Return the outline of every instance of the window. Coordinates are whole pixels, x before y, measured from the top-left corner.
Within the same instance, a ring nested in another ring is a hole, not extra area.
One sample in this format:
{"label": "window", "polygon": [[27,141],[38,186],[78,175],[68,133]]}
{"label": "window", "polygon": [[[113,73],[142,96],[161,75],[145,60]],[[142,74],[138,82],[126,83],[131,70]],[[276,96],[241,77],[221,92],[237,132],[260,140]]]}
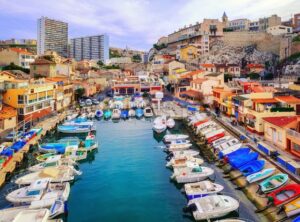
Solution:
{"label": "window", "polygon": [[42,103],[38,104],[35,106],[36,110],[42,109],[43,105],[42,107]]}
{"label": "window", "polygon": [[298,152],[300,152],[300,145],[295,143],[292,143],[292,149]]}
{"label": "window", "polygon": [[22,95],[18,95],[18,104],[24,104],[24,96]]}
{"label": "window", "polygon": [[26,108],[26,113],[29,113],[34,111],[34,107],[33,106],[29,106],[27,107]]}
{"label": "window", "polygon": [[278,141],[281,142],[282,142],[282,135],[279,131],[278,133]]}

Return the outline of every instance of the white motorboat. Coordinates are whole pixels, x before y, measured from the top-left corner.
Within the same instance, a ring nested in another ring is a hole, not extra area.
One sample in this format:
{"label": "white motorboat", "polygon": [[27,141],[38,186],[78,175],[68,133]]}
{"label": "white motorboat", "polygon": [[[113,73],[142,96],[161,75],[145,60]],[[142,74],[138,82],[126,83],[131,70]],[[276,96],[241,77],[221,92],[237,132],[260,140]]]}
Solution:
{"label": "white motorboat", "polygon": [[148,117],[153,117],[153,112],[151,108],[152,107],[145,107],[144,112],[144,116],[150,118]]}
{"label": "white motorboat", "polygon": [[199,166],[204,163],[203,159],[199,158],[197,158],[190,156],[184,156],[180,157],[173,157],[168,163],[167,161],[166,167],[174,168],[187,167],[195,167]]}
{"label": "white motorboat", "polygon": [[210,126],[206,128],[205,128],[198,132],[202,135],[205,136],[205,135],[215,131],[219,129],[219,127],[217,126]]}
{"label": "white motorboat", "polygon": [[167,143],[167,146],[177,144],[185,144],[190,143],[190,140],[183,139],[179,139],[177,140],[173,140],[169,143]]}
{"label": "white motorboat", "polygon": [[199,151],[189,149],[189,150],[173,151],[170,153],[174,156],[173,157],[190,156],[194,156],[194,157],[199,155]]}
{"label": "white motorboat", "polygon": [[189,149],[192,145],[191,143],[186,143],[182,144],[169,144],[167,148],[167,151],[171,152],[172,151],[176,151]]}
{"label": "white motorboat", "polygon": [[190,117],[189,117],[188,121],[189,121],[188,125],[192,125],[197,122],[200,121],[201,121],[207,118],[207,114],[205,113],[196,113],[196,114]]}
{"label": "white motorboat", "polygon": [[171,178],[176,180],[178,184],[179,183],[189,183],[202,181],[206,179],[214,173],[214,170],[210,168],[206,167],[198,166],[199,167],[191,168],[188,167],[184,168],[175,168],[174,171],[173,176],[172,174]]}
{"label": "white motorboat", "polygon": [[113,120],[117,120],[120,119],[121,115],[121,110],[117,109],[114,109],[112,113],[112,118]]}
{"label": "white motorboat", "polygon": [[50,158],[45,161],[46,162],[39,163],[28,168],[29,171],[34,172],[42,170],[48,167],[52,167],[64,165],[67,166],[73,166],[77,163],[75,161],[69,158],[61,158],[61,155],[58,155],[54,157],[56,158]]}
{"label": "white motorboat", "polygon": [[197,198],[202,197],[209,195],[216,194],[222,191],[224,188],[222,185],[214,183],[208,180],[203,181],[194,183],[189,183],[184,185],[184,189],[187,197],[189,200]]}
{"label": "white motorboat", "polygon": [[130,109],[129,112],[129,117],[135,117],[135,110],[134,109]]}
{"label": "white motorboat", "polygon": [[208,121],[202,124],[197,126],[196,129],[196,133],[199,133],[205,129],[216,126],[216,123],[212,121]]}
{"label": "white motorboat", "polygon": [[213,141],[211,145],[214,147],[220,145],[225,142],[230,140],[234,137],[230,136],[225,136],[217,140]]}
{"label": "white motorboat", "polygon": [[222,155],[218,155],[224,157],[229,154],[241,148],[242,145],[240,143],[235,145],[234,145],[226,149],[219,151],[221,154]]}
{"label": "white motorboat", "polygon": [[175,140],[181,140],[186,139],[190,136],[182,134],[181,134],[167,134],[169,135],[165,135],[163,139],[164,141],[164,142],[168,143]]}
{"label": "white motorboat", "polygon": [[205,220],[222,217],[239,208],[239,202],[233,198],[228,196],[222,195],[211,195],[203,197],[194,199],[193,199],[189,201],[186,210],[191,211],[196,221],[197,220]]}
{"label": "white motorboat", "polygon": [[28,185],[39,179],[48,178],[51,180],[51,183],[56,183],[69,182],[74,180],[74,176],[79,174],[80,176],[81,172],[75,170],[74,167],[68,166],[58,166],[56,167],[49,167],[42,170],[30,173],[23,176],[22,176],[15,181],[16,184],[23,185]]}
{"label": "white motorboat", "polygon": [[70,191],[70,183],[50,183],[50,179],[44,178],[45,179],[40,179],[33,182],[28,186],[23,187],[9,193],[6,197],[7,201],[16,204],[28,204],[37,208],[50,208],[54,204],[57,199],[60,199],[64,201],[67,201]]}
{"label": "white motorboat", "polygon": [[220,129],[217,129],[206,134],[204,134],[205,138],[207,139],[217,135],[225,132],[226,131],[222,128],[218,128]]}
{"label": "white motorboat", "polygon": [[224,150],[234,145],[239,144],[240,144],[241,147],[242,145],[238,139],[234,138],[232,139],[231,139],[217,146],[214,146],[214,149],[221,151],[219,150]]}
{"label": "white motorboat", "polygon": [[[22,206],[24,207],[5,208],[7,209],[0,210],[0,221],[3,222],[50,222],[51,214],[49,210],[45,208],[39,209],[31,209],[31,208],[27,206]],[[61,218],[56,220],[56,222],[62,222]]]}
{"label": "white motorboat", "polygon": [[168,118],[167,122],[166,123],[167,127],[171,129],[175,127],[176,123],[174,119],[172,118]]}
{"label": "white motorboat", "polygon": [[167,128],[166,121],[166,117],[164,116],[160,117],[157,117],[154,121],[153,125],[153,129],[156,133],[160,133],[164,132]]}

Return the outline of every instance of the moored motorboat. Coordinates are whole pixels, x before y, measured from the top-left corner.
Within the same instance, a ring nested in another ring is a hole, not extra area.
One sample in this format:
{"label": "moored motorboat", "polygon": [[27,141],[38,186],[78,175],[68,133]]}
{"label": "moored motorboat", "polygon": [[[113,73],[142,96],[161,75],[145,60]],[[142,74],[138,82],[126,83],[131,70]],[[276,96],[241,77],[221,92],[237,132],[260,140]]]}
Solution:
{"label": "moored motorboat", "polygon": [[71,159],[69,158],[61,158],[61,155],[57,155],[56,158],[51,158],[45,161],[32,166],[28,168],[29,171],[34,172],[42,170],[48,167],[53,167],[63,165],[69,166],[73,166],[77,163]]}
{"label": "moored motorboat", "polygon": [[180,144],[169,144],[167,148],[165,149],[169,152],[174,151],[184,150],[188,149],[193,145],[190,143],[184,143]]}
{"label": "moored motorboat", "polygon": [[259,183],[259,187],[262,192],[265,193],[269,193],[276,189],[277,189],[287,183],[289,178],[287,174],[284,174],[280,173],[272,176]]}
{"label": "moored motorboat", "polygon": [[172,179],[176,180],[177,183],[187,183],[203,181],[214,173],[214,170],[210,168],[206,167],[198,166],[200,167],[190,168],[189,167],[183,168],[178,168],[174,169],[174,172],[170,179]]}
{"label": "moored motorboat", "polygon": [[106,120],[110,119],[112,115],[112,111],[109,109],[108,109],[104,111],[103,116],[105,120]]}
{"label": "moored motorboat", "polygon": [[251,184],[252,183],[260,181],[267,178],[275,173],[275,168],[269,168],[265,169],[261,171],[250,175],[246,177],[247,182]]}
{"label": "moored motorboat", "polygon": [[81,173],[77,171],[73,168],[75,167],[67,166],[59,166],[55,167],[49,167],[42,170],[27,174],[18,178],[15,182],[16,184],[23,185],[28,185],[37,180],[45,178],[49,178],[51,181],[51,183],[56,183],[69,182],[74,180],[74,176],[79,174]]}
{"label": "moored motorboat", "polygon": [[122,110],[121,113],[121,117],[122,119],[126,119],[129,118],[129,112],[126,108],[125,110]]}
{"label": "moored motorboat", "polygon": [[194,157],[199,155],[199,151],[194,150],[190,149],[189,150],[185,150],[175,151],[170,152],[166,158],[167,160],[171,160],[174,156],[174,158],[178,158],[186,156],[192,156]]}
{"label": "moored motorboat", "polygon": [[222,191],[225,188],[221,185],[216,183],[212,183],[211,181],[207,180],[199,182],[185,184],[184,187],[185,192],[188,199],[189,200],[197,198],[202,197],[209,195],[216,194]]}
{"label": "moored motorboat", "polygon": [[[242,152],[246,152],[246,149],[243,149],[247,147],[241,148],[240,144],[235,144],[237,145],[234,145],[226,149],[221,151],[218,153],[218,157],[221,159],[225,157],[228,159],[227,156],[228,156],[234,153],[239,150],[242,150]],[[248,150],[247,155],[250,151],[250,148],[248,148]],[[240,155],[239,153],[238,155]]]}
{"label": "moored motorboat", "polygon": [[239,202],[233,198],[228,196],[222,195],[210,195],[212,196],[207,196],[199,198],[196,198],[189,201],[187,206],[186,211],[190,211],[196,220],[205,220],[222,217],[239,208]]}
{"label": "moored motorboat", "polygon": [[171,129],[175,127],[176,124],[173,118],[168,118],[166,122],[167,127]]}
{"label": "moored motorboat", "polygon": [[300,197],[296,198],[298,199],[293,200],[283,206],[285,207],[283,208],[287,216],[290,217],[297,215],[300,213]]}
{"label": "moored motorboat", "polygon": [[112,118],[111,116],[112,120],[116,120],[120,119],[121,115],[121,111],[118,109],[114,109],[112,113]]}
{"label": "moored motorboat", "polygon": [[54,159],[55,160],[57,160],[57,158],[61,158],[61,155],[60,155],[53,153],[45,153],[47,154],[42,154],[37,156],[36,159],[36,160],[40,162],[44,162],[44,161],[48,160],[50,161]]}
{"label": "moored motorboat", "polygon": [[129,112],[129,117],[135,117],[135,110],[134,109],[130,109]]}
{"label": "moored motorboat", "polygon": [[144,113],[143,109],[142,108],[138,108],[135,110],[135,114],[136,118],[140,118],[143,117]]}
{"label": "moored motorboat", "polygon": [[178,140],[183,140],[188,138],[189,137],[188,135],[180,134],[167,134],[169,135],[165,135],[163,139],[164,141],[164,142],[168,143],[175,140],[175,141]]}
{"label": "moored motorboat", "polygon": [[300,184],[289,184],[273,191],[267,195],[268,199],[268,201],[273,203],[275,206],[279,206],[288,202],[295,199],[300,196]]}
{"label": "moored motorboat", "polygon": [[264,168],[265,164],[265,161],[263,160],[254,160],[242,166],[238,169],[244,176],[248,176],[252,174],[256,173],[260,171]]}
{"label": "moored motorboat", "polygon": [[252,152],[248,153],[248,155],[238,156],[236,156],[229,158],[228,159],[229,164],[235,169],[237,169],[246,164],[249,163],[249,162],[257,159],[259,155],[257,152]]}
{"label": "moored motorboat", "polygon": [[151,107],[145,107],[144,112],[144,116],[150,118],[148,117],[153,117],[153,113]]}
{"label": "moored motorboat", "polygon": [[183,167],[192,167],[190,166],[196,167],[204,163],[203,159],[199,158],[197,158],[190,156],[183,156],[181,157],[174,157],[165,165],[168,167],[174,168]]}
{"label": "moored motorboat", "polygon": [[52,184],[48,178],[43,178],[45,179],[40,179],[33,182],[28,186],[23,187],[18,189],[11,192],[6,196],[6,200],[12,203],[17,204],[30,204],[36,208],[47,208],[52,206],[57,199],[60,199],[64,201],[67,201],[70,191],[70,183],[58,183]]}
{"label": "moored motorboat", "polygon": [[95,129],[93,125],[61,125],[57,127],[57,131],[63,133],[73,134],[82,133],[87,133],[91,131],[94,131]]}
{"label": "moored motorboat", "polygon": [[158,132],[158,134],[163,132],[167,129],[166,122],[166,117],[164,116],[160,117],[158,117],[154,120],[153,125],[153,129],[157,134]]}
{"label": "moored motorboat", "polygon": [[102,118],[103,114],[103,111],[101,110],[96,110],[95,114],[95,118],[100,118],[98,119]]}
{"label": "moored motorboat", "polygon": [[69,158],[70,158],[75,161],[79,161],[84,160],[87,158],[88,149],[84,148],[80,148],[76,145],[69,145],[71,146],[67,146],[65,152],[64,157]]}

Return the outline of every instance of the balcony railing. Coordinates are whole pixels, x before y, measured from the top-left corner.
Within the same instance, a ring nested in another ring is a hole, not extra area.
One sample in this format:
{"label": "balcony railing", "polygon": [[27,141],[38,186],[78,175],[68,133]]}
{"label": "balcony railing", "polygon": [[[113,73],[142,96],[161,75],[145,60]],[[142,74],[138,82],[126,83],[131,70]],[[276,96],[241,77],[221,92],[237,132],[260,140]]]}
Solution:
{"label": "balcony railing", "polygon": [[287,135],[298,138],[300,138],[300,133],[295,131],[296,130],[288,129],[286,131]]}

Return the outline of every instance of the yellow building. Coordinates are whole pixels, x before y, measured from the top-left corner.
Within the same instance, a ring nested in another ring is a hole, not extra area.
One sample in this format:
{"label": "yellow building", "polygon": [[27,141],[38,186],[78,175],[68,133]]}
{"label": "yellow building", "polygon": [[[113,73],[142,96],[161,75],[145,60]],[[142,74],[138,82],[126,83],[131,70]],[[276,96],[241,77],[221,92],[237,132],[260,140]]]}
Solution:
{"label": "yellow building", "polygon": [[3,95],[3,103],[17,109],[18,113],[19,120],[41,118],[45,116],[50,114],[52,111],[54,92],[56,86],[52,83],[46,83],[45,81],[41,80],[33,82],[26,81],[22,80],[11,80],[13,81],[8,81],[4,83],[5,91]]}
{"label": "yellow building", "polygon": [[56,63],[47,59],[39,58],[34,61],[34,62],[30,64],[30,73],[31,77],[55,77],[57,73],[56,72]]}
{"label": "yellow building", "polygon": [[187,62],[198,58],[199,56],[199,50],[196,46],[192,45],[187,45],[185,46],[181,48],[180,47],[179,54],[179,59],[183,61],[187,61]]}

